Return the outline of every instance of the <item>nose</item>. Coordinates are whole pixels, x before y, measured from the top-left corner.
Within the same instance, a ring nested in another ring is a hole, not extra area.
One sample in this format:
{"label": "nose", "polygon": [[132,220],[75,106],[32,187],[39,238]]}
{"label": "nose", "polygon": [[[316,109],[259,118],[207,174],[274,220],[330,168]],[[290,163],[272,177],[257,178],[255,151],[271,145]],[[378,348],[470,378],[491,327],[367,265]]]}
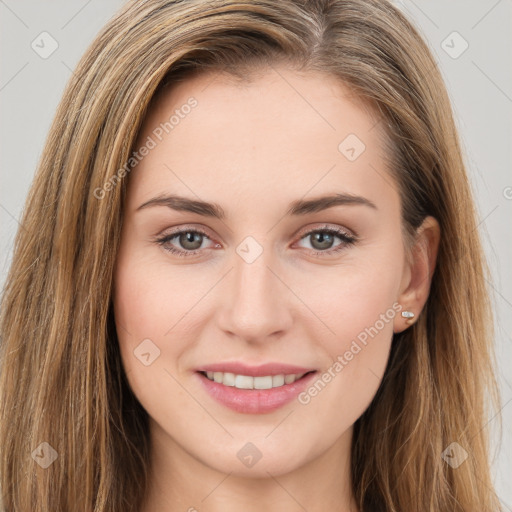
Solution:
{"label": "nose", "polygon": [[271,339],[275,340],[276,336],[282,335],[291,328],[293,315],[293,294],[287,285],[286,280],[278,271],[275,259],[271,258],[269,250],[265,250],[255,261],[249,263],[235,253],[233,259],[233,267],[227,276],[221,291],[223,296],[220,300],[220,306],[217,311],[218,327],[231,336],[253,343],[264,342]]}

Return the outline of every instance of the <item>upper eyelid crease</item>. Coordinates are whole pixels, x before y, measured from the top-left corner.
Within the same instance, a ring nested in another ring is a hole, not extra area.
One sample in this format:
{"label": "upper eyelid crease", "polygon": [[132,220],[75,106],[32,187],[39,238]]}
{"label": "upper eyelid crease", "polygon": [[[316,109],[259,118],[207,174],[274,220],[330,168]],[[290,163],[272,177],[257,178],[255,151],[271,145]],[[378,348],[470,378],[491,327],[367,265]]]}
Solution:
{"label": "upper eyelid crease", "polygon": [[[199,200],[195,200],[175,195],[160,195],[147,201],[138,207],[137,211],[153,206],[165,206],[178,211],[186,211],[208,217],[216,218],[220,220],[226,219],[226,214],[220,205]],[[310,200],[299,200],[292,202],[287,211],[287,215],[297,216],[301,216],[320,211],[339,205],[363,205],[378,211],[377,206],[371,201],[363,197],[345,193],[341,194],[335,194]]]}
{"label": "upper eyelid crease", "polygon": [[[354,232],[347,231],[345,228],[339,227],[334,227],[328,224],[324,224],[313,228],[309,227],[298,231],[298,235],[301,239],[314,233],[323,232],[330,232],[339,236],[343,235],[347,238],[358,239],[358,235]],[[212,238],[207,231],[202,228],[194,226],[189,227],[185,226],[164,235],[160,238],[173,238],[183,233],[190,232],[199,233],[212,241]]]}

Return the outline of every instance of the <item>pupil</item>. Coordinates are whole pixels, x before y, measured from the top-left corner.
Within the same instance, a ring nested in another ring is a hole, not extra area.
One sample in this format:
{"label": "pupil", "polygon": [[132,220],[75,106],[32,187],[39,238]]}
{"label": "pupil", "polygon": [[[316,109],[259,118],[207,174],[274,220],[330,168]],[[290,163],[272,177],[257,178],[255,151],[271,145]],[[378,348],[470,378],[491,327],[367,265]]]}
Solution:
{"label": "pupil", "polygon": [[326,249],[324,248],[329,248],[332,244],[332,235],[327,233],[317,233],[313,236],[315,237],[315,242],[319,242],[321,248]]}
{"label": "pupil", "polygon": [[[191,249],[189,250],[194,250],[200,247],[201,245],[201,239],[202,235],[200,233],[188,232],[187,232],[183,234],[182,233],[180,242],[184,248]],[[192,244],[192,247],[191,247],[186,244]]]}

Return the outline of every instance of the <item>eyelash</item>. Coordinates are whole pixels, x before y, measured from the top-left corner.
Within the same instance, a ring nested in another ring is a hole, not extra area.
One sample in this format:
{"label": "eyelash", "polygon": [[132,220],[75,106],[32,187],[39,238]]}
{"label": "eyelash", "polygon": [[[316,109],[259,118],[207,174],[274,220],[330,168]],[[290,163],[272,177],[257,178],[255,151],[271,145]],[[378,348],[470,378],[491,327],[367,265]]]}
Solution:
{"label": "eyelash", "polygon": [[[335,254],[343,250],[348,246],[355,244],[357,240],[357,237],[351,235],[340,229],[329,227],[322,227],[311,230],[303,234],[299,240],[301,240],[313,234],[320,233],[325,233],[336,236],[344,242],[332,249],[321,251],[312,250],[313,255],[322,257],[327,254],[330,255]],[[183,229],[164,236],[155,240],[156,243],[162,246],[164,250],[179,257],[190,257],[199,253],[203,249],[199,249],[192,251],[182,251],[170,246],[166,247],[166,244],[183,233],[198,233],[210,239],[207,233],[199,228],[192,229]]]}

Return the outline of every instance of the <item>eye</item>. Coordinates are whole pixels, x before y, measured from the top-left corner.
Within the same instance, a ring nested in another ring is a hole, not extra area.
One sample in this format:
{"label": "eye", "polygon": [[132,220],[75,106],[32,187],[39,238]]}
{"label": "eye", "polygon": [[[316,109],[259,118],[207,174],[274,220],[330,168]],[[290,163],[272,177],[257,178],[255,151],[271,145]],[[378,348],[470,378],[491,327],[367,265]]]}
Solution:
{"label": "eye", "polygon": [[[340,252],[348,246],[353,244],[358,240],[355,236],[348,233],[340,228],[336,228],[325,226],[307,232],[301,236],[300,241],[310,239],[314,255],[322,256]],[[189,257],[199,254],[203,248],[201,247],[206,239],[212,241],[205,231],[198,228],[189,228],[176,231],[156,239],[155,241],[165,249],[169,253],[182,257]],[[341,244],[333,245],[336,238],[341,239]],[[216,244],[208,248],[218,248],[221,244]]]}
{"label": "eye", "polygon": [[[309,239],[314,255],[322,256],[340,252],[340,251],[345,249],[356,242],[357,238],[350,234],[340,228],[335,228],[327,226],[308,231],[306,234],[301,237],[301,241]],[[334,242],[337,237],[342,242],[334,246]]]}
{"label": "eye", "polygon": [[[156,242],[160,245],[167,251],[180,257],[186,257],[198,254],[205,239],[210,240],[207,234],[203,231],[197,228],[192,229],[185,229],[168,234],[156,239]],[[176,239],[175,243],[182,247],[181,250],[171,243]],[[216,247],[220,246],[216,243]]]}

